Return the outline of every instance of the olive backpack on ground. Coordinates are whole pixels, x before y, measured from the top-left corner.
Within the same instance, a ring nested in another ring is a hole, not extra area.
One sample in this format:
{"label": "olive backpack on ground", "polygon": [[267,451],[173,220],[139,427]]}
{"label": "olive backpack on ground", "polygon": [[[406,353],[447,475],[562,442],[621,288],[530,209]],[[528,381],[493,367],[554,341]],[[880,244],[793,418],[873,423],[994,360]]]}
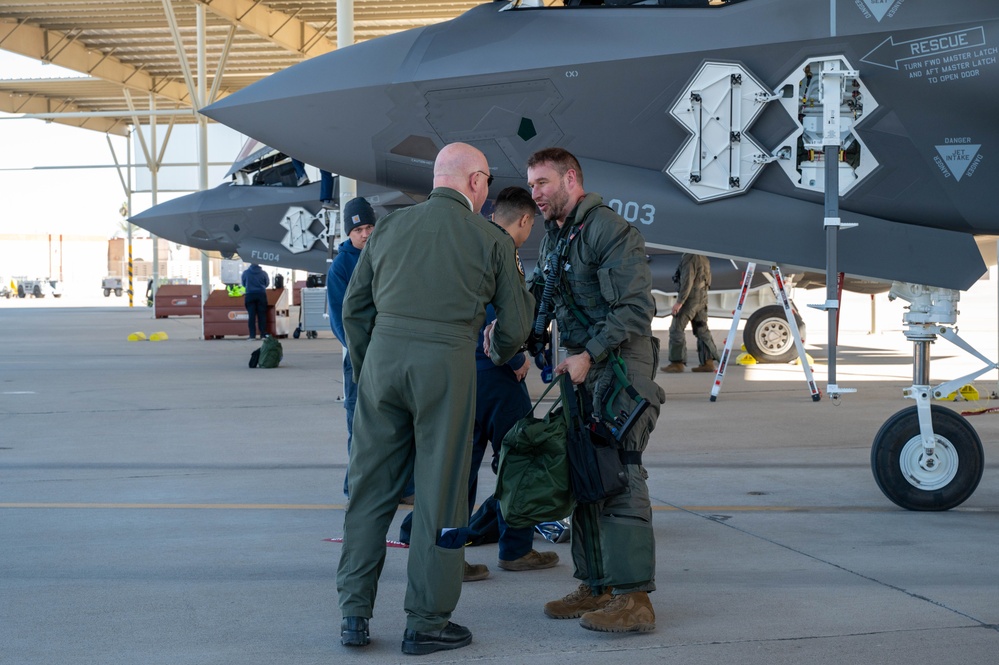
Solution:
{"label": "olive backpack on ground", "polygon": [[249,367],[273,368],[278,366],[283,358],[283,348],[280,342],[275,338],[271,336],[266,336],[260,348],[252,352],[249,363]]}

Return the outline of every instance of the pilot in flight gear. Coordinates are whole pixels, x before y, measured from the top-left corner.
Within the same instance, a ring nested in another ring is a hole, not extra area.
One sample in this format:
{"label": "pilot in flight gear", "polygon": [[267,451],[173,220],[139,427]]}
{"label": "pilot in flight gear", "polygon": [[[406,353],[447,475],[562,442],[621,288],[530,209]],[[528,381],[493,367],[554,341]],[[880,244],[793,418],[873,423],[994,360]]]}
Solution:
{"label": "pilot in flight gear", "polygon": [[[651,324],[655,309],[651,293],[651,276],[641,232],[604,204],[598,194],[584,192],[579,162],[566,150],[551,148],[536,152],[528,161],[529,186],[547,221],[536,268],[527,285],[541,302],[546,290],[546,270],[556,261],[561,273],[554,286],[551,305],[558,325],[559,345],[569,353],[555,372],[570,374],[574,384],[583,383],[596,403],[602,398],[598,386],[614,354],[624,361],[627,380],[649,404],[623,438],[621,455],[628,477],[628,490],[595,503],[596,511],[576,509],[573,515],[571,545],[576,579],[593,579],[586,551],[595,552],[595,570],[603,570],[595,588],[584,581],[577,590],[544,606],[549,618],[578,618],[585,629],[612,632],[653,631],[656,619],[647,594],[655,589],[655,547],[651,506],[641,457],[666,396],[654,379],[658,363],[659,340],[652,334]],[[635,399],[622,389],[609,407],[612,413],[633,412]],[[605,405],[594,403],[593,412],[603,412]],[[559,256],[552,255],[556,247],[562,248]],[[583,368],[580,375],[573,368]]]}

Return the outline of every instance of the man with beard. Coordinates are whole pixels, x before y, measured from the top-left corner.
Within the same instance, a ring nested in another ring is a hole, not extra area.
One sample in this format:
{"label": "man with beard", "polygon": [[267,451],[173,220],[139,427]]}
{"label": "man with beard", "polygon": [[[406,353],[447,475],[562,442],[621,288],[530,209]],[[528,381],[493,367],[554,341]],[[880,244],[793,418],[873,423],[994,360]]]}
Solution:
{"label": "man with beard", "polygon": [[[527,162],[528,182],[532,195],[546,221],[537,267],[527,284],[544,310],[553,311],[560,337],[558,346],[566,348],[567,357],[555,367],[556,374],[568,374],[574,384],[583,384],[594,399],[586,415],[601,414],[606,406],[612,413],[633,412],[638,402],[623,390],[618,392],[612,405],[604,405],[597,386],[613,376],[611,363],[622,363],[629,382],[650,404],[620,442],[620,457],[628,478],[627,490],[591,505],[596,510],[576,508],[572,520],[571,546],[576,579],[588,580],[563,598],[545,603],[544,613],[554,619],[580,618],[582,628],[607,632],[647,632],[655,629],[655,614],[647,593],[655,589],[655,556],[651,506],[641,457],[666,396],[654,379],[658,363],[659,344],[650,327],[655,308],[651,293],[651,274],[641,233],[606,205],[598,194],[584,192],[582,170],[574,155],[558,147],[535,152]],[[543,302],[545,291],[554,294],[550,302]],[[588,548],[594,554],[589,563],[585,554]]]}

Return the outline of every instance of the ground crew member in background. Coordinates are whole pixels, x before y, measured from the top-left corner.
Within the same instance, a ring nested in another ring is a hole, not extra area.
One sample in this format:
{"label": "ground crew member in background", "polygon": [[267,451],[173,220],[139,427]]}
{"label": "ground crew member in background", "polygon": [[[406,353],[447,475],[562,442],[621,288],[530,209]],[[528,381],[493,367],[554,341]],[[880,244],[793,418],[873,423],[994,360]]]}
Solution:
{"label": "ground crew member in background", "polygon": [[[603,578],[595,591],[585,582],[563,598],[545,603],[544,614],[557,619],[579,618],[583,628],[608,632],[651,631],[655,626],[655,614],[647,593],[655,589],[655,544],[646,470],[639,462],[666,396],[655,380],[659,343],[650,328],[655,309],[651,292],[652,280],[641,232],[604,204],[599,194],[584,192],[582,171],[574,155],[560,148],[550,148],[534,153],[527,162],[528,184],[546,222],[537,266],[527,284],[539,301],[544,301],[547,263],[551,274],[558,274],[552,304],[560,338],[558,343],[569,355],[554,369],[557,374],[568,373],[574,384],[584,384],[597,399],[596,383],[605,376],[612,352],[624,360],[627,378],[640,395],[651,403],[624,438],[622,459],[628,476],[629,490],[598,502],[596,525],[578,507],[572,518],[571,546],[576,579],[590,579],[585,551],[589,548],[602,563]],[[633,411],[637,403],[622,390],[613,404],[613,412]],[[565,249],[550,261],[546,260],[560,244]]]}
{"label": "ground crew member in background", "polygon": [[498,320],[489,332],[491,359],[499,365],[517,354],[529,332],[534,301],[526,290],[510,236],[477,213],[487,198],[491,177],[485,154],[466,143],[445,145],[434,163],[434,188],[427,201],[382,217],[361,255],[344,299],[343,320],[358,389],[353,448],[350,463],[350,500],[344,520],[344,542],[337,575],[343,645],[367,645],[376,588],[386,553],[385,537],[412,467],[416,483],[412,537],[408,555],[407,624],[402,643],[403,653],[418,654],[463,647],[472,641],[469,629],[449,621],[461,593],[468,517],[467,495],[475,389],[475,345],[488,302],[494,305]]}
{"label": "ground crew member in background", "polygon": [[[346,338],[343,327],[342,310],[343,299],[350,279],[361,253],[374,228],[376,217],[373,209],[368,201],[361,196],[347,201],[342,211],[343,227],[348,239],[340,244],[335,257],[328,271],[326,283],[330,323],[333,333],[344,348],[342,365],[344,398],[344,406],[346,411],[347,441],[348,457],[352,446],[353,418],[357,396],[357,386],[353,378],[353,368],[347,348]],[[349,497],[348,488],[348,472],[344,473],[343,492],[345,497]]]}
{"label": "ground crew member in background", "polygon": [[707,296],[711,281],[710,263],[706,256],[688,253],[684,253],[681,258],[678,274],[678,292],[677,299],[672,308],[673,317],[669,332],[669,357],[670,363],[661,369],[667,373],[680,373],[685,370],[687,353],[685,327],[690,323],[696,340],[700,366],[692,368],[692,372],[716,372],[715,363],[720,357],[708,326]]}
{"label": "ground crew member in background", "polygon": [[270,283],[270,279],[267,273],[257,264],[253,263],[242,273],[241,284],[245,289],[244,302],[248,315],[248,321],[249,339],[255,339],[259,327],[259,336],[262,340],[267,334],[267,310],[268,304],[266,290]]}

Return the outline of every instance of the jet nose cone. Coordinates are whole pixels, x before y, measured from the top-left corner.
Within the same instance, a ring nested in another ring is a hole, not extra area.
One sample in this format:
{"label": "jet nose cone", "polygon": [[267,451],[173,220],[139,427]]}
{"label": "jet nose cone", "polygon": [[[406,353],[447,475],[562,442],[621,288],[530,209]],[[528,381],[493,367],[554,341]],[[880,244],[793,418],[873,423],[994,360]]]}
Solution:
{"label": "jet nose cone", "polygon": [[399,102],[393,97],[399,73],[419,36],[425,31],[421,28],[391,35],[341,49],[310,59],[267,77],[203,109],[205,115],[304,162],[332,172],[371,182],[376,181],[372,157],[372,139],[392,124],[391,111]]}
{"label": "jet nose cone", "polygon": [[186,243],[185,233],[198,209],[197,201],[192,199],[197,195],[188,195],[158,204],[144,211],[129,217],[128,221],[157,236],[170,240],[171,242]]}
{"label": "jet nose cone", "polygon": [[161,203],[133,216],[129,217],[129,221],[157,236],[178,243],[208,251],[218,251],[228,253],[235,251],[235,245],[224,227],[230,217],[237,218],[241,217],[241,211],[234,210],[232,215],[226,214],[226,210],[219,208],[220,199],[224,199],[224,193],[217,188],[183,196]]}

